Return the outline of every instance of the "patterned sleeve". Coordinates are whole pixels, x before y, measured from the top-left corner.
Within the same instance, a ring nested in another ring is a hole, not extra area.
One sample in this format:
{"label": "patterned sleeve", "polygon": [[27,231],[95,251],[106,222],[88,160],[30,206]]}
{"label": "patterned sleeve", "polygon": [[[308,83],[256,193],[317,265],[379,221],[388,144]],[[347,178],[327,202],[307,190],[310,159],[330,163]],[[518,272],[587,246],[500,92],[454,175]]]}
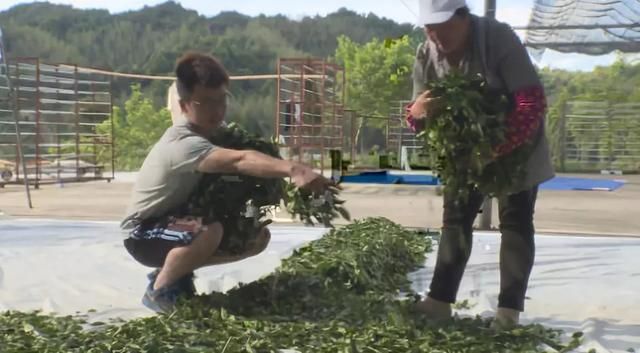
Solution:
{"label": "patterned sleeve", "polygon": [[529,87],[520,89],[513,93],[515,104],[514,110],[508,115],[506,123],[506,142],[496,147],[495,151],[499,156],[507,154],[531,139],[543,121],[547,106],[543,87],[539,85]]}
{"label": "patterned sleeve", "polygon": [[547,105],[543,87],[537,72],[525,47],[515,32],[507,24],[500,24],[495,27],[492,34],[494,46],[491,47],[497,63],[497,73],[504,83],[507,91],[512,97],[515,105],[513,110],[507,118],[506,127],[506,142],[494,150],[499,156],[509,153],[529,140],[543,123]]}
{"label": "patterned sleeve", "polygon": [[409,127],[412,131],[417,132],[418,130],[418,126],[417,120],[411,115],[410,110],[415,102],[410,102],[405,108],[405,114],[406,118],[405,119]]}

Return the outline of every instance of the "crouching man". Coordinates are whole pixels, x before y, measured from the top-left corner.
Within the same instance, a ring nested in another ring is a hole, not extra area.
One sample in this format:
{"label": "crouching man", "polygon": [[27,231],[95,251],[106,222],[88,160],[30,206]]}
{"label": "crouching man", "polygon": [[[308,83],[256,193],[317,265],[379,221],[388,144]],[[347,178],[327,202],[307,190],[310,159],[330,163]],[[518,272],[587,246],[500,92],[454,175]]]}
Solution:
{"label": "crouching man", "polygon": [[216,251],[223,237],[230,236],[219,222],[204,225],[201,218],[178,216],[177,210],[184,207],[204,173],[233,173],[268,178],[283,178],[290,177],[296,186],[320,192],[329,185],[329,181],[305,165],[271,157],[255,151],[226,149],[211,144],[209,137],[223,122],[227,105],[229,77],[221,63],[215,57],[190,52],[178,60],[175,72],[181,115],[153,147],[144,161],[135,184],[127,214],[121,225],[128,235],[124,242],[126,249],[137,262],[157,269],[148,275],[150,282],[142,300],[144,305],[157,312],[166,312],[172,309],[179,297],[194,296],[193,271],[202,267],[238,261],[258,254],[264,250],[269,242],[270,234],[266,227],[261,230],[257,239],[249,245],[245,252],[237,256],[218,256]]}

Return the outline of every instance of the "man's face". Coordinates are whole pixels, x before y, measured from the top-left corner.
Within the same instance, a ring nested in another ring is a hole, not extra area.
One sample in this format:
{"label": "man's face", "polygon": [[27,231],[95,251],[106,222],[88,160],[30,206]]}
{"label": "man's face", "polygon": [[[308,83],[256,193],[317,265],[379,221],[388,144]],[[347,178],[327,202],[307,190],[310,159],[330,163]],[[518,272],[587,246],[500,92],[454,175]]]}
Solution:
{"label": "man's face", "polygon": [[465,44],[468,28],[467,18],[454,15],[452,18],[445,22],[437,24],[426,25],[424,29],[425,35],[429,39],[435,43],[439,51],[443,54],[449,54],[461,50]]}
{"label": "man's face", "polygon": [[212,131],[219,127],[224,120],[226,112],[228,99],[228,93],[226,85],[216,88],[208,88],[197,84],[193,93],[189,99],[179,101],[184,114],[189,118],[190,122],[194,123],[205,131]]}

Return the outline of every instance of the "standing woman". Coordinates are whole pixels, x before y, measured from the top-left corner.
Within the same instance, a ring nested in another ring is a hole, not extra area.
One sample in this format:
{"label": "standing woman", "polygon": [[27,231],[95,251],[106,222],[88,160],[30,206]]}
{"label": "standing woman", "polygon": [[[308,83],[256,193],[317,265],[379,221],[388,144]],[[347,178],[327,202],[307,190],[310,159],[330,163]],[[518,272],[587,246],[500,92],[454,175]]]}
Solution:
{"label": "standing woman", "polygon": [[[429,119],[440,109],[438,97],[433,97],[426,87],[427,82],[441,79],[453,69],[471,75],[482,74],[491,87],[502,91],[510,98],[511,110],[505,123],[507,142],[495,148],[496,158],[507,155],[528,141],[533,147],[526,164],[526,174],[510,194],[498,199],[500,227],[502,238],[500,253],[500,291],[495,326],[507,328],[518,324],[520,312],[524,311],[524,302],[535,253],[533,217],[538,189],[538,185],[554,177],[554,171],[544,130],[546,103],[543,87],[526,50],[515,33],[508,25],[492,19],[472,15],[464,0],[420,0],[420,25],[424,27],[426,40],[418,47],[414,67],[413,102],[408,109],[408,121],[416,130],[424,126],[424,119]],[[416,305],[419,311],[434,319],[451,317],[451,305],[455,302],[461,280],[471,252],[473,223],[486,195],[472,189],[467,203],[456,202],[445,189],[442,236],[433,277],[427,298]]]}

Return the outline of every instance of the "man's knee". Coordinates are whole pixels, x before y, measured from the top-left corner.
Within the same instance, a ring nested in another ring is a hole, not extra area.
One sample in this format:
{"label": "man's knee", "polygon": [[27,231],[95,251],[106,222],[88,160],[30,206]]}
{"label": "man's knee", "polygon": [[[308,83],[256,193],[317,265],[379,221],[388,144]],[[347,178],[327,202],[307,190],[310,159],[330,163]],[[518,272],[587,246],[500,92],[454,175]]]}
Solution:
{"label": "man's knee", "polygon": [[271,239],[271,235],[270,230],[266,227],[264,227],[260,232],[255,241],[255,254],[258,254],[263,252],[267,247],[270,242]]}
{"label": "man's knee", "polygon": [[264,227],[261,232],[260,237],[263,243],[264,241],[265,246],[268,245],[271,239],[271,234],[270,230],[266,227]]}
{"label": "man's knee", "polygon": [[224,232],[222,225],[218,222],[214,222],[203,227],[201,231],[197,236],[201,241],[203,243],[208,247],[214,252],[218,247],[222,239]]}

